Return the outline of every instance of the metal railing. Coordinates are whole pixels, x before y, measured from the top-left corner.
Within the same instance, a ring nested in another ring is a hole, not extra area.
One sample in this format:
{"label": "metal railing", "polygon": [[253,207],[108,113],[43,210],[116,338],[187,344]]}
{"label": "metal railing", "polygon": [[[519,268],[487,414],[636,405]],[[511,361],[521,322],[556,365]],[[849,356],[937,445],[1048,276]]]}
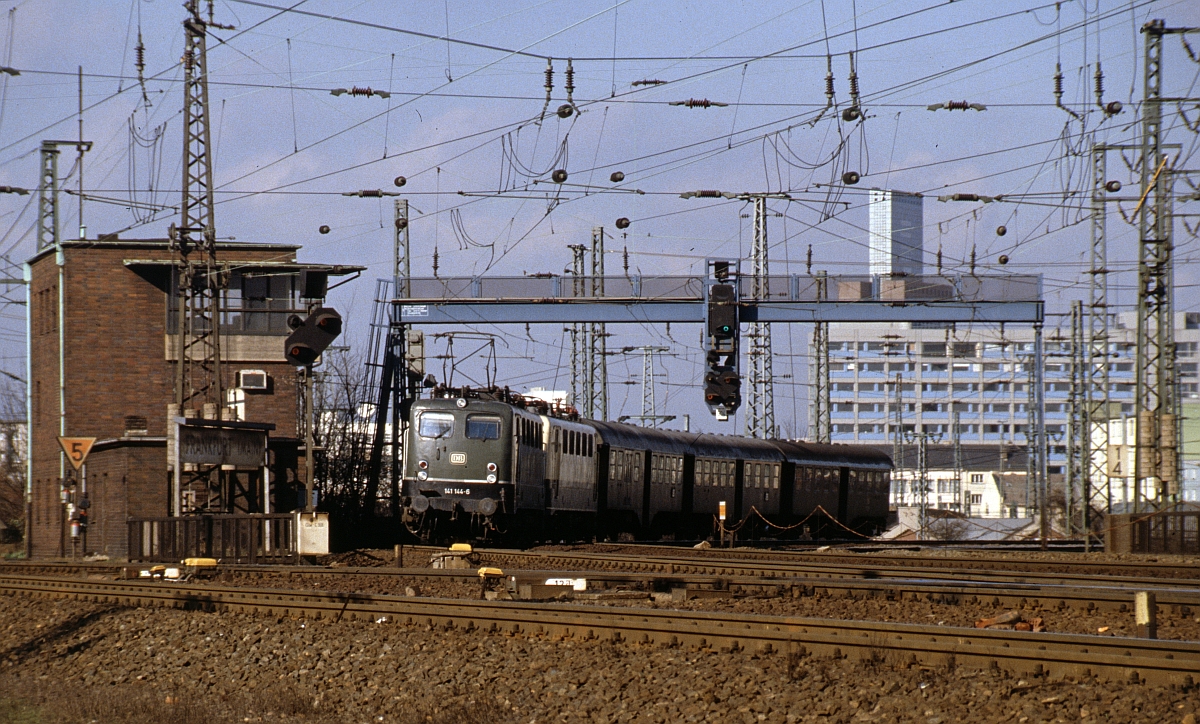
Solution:
{"label": "metal railing", "polygon": [[293,514],[247,514],[243,515],[210,515],[130,519],[128,523],[128,556],[130,561],[167,562],[178,563],[189,557],[215,558],[225,562],[260,563],[279,563],[294,559],[297,550]]}

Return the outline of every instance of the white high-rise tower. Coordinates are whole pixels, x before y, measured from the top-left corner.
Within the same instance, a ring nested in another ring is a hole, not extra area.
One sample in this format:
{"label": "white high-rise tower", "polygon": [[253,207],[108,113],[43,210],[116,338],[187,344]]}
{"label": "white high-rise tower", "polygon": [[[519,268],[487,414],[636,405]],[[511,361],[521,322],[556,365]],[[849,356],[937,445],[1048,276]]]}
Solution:
{"label": "white high-rise tower", "polygon": [[923,274],[923,199],[922,195],[897,191],[872,189],[869,196],[869,271],[871,275],[890,275],[895,274],[918,275]]}

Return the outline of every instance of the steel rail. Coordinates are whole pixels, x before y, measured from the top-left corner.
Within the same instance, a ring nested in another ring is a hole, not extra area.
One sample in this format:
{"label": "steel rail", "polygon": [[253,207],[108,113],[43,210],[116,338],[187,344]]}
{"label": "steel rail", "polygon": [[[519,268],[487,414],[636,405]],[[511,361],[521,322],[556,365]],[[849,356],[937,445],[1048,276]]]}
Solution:
{"label": "steel rail", "polygon": [[[587,569],[506,569],[508,573],[527,580],[555,578],[585,578],[606,588],[625,584],[650,592],[677,592],[678,598],[711,597],[714,592],[747,596],[797,598],[817,595],[897,601],[922,601],[950,605],[973,604],[1061,611],[1066,610],[1125,613],[1133,608],[1133,593],[1139,590],[1154,590],[1159,608],[1186,616],[1200,610],[1200,586],[1184,581],[1140,581],[1136,584],[1112,585],[1094,578],[1078,578],[1092,583],[1070,583],[1065,578],[1048,581],[989,580],[965,579],[961,576],[934,578],[881,576],[874,570],[851,570],[842,575],[828,574],[817,577],[782,573],[775,575],[718,575],[683,571],[650,573]],[[476,570],[441,570],[382,567],[319,567],[313,566],[220,564],[215,571],[252,576],[272,574],[296,578],[327,578],[331,576],[397,577],[478,581]],[[121,577],[140,567],[0,562],[0,570],[22,575],[109,575]]]}
{"label": "steel rail", "polygon": [[365,619],[417,626],[556,638],[599,639],[723,651],[746,650],[763,655],[775,653],[842,657],[856,655],[860,660],[984,669],[996,666],[1022,676],[1087,677],[1162,685],[1193,685],[1193,675],[1200,670],[1200,643],[1060,634],[1019,633],[884,622],[870,622],[572,605],[541,606],[534,604],[216,586],[134,581],[108,581],[0,575],[0,592],[51,598],[67,598],[129,606],[181,608],[185,610],[266,613],[316,619]]}
{"label": "steel rail", "polygon": [[492,565],[546,569],[616,570],[677,575],[687,574],[700,575],[817,578],[842,578],[911,579],[916,578],[962,582],[966,574],[975,582],[1089,586],[1101,582],[1108,587],[1138,590],[1161,587],[1200,588],[1200,580],[1129,576],[1103,576],[1093,573],[989,571],[950,569],[938,567],[890,566],[870,558],[860,558],[849,563],[787,560],[751,561],[737,559],[681,556],[652,556],[610,553],[527,551],[497,549],[475,549],[481,561]]}
{"label": "steel rail", "polygon": [[[1113,575],[1115,571],[1137,572],[1149,577],[1194,577],[1197,571],[1196,557],[1186,562],[1165,562],[1146,556],[1136,561],[1094,561],[1081,554],[1077,560],[1021,560],[1012,555],[1001,557],[931,556],[908,556],[882,551],[873,543],[838,547],[819,552],[813,549],[754,549],[750,548],[690,550],[671,545],[641,543],[618,545],[623,548],[648,550],[648,555],[695,558],[719,558],[723,560],[760,560],[852,565],[863,565],[866,560],[889,566],[1022,572],[1068,572],[1082,574]],[[1168,554],[1152,556],[1156,559]]]}

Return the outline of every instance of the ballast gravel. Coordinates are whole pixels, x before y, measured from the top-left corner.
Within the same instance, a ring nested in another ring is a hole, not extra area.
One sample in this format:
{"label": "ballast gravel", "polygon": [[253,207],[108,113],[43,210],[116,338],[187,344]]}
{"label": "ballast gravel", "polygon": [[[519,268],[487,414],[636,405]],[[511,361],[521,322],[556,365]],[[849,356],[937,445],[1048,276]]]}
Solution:
{"label": "ballast gravel", "polygon": [[556,722],[921,722],[928,724],[959,722],[1195,722],[1200,690],[1081,680],[1018,679],[1003,672],[909,666],[880,656],[867,661],[794,654],[719,653],[625,643],[561,640],[358,621],[299,620],[263,614],[213,613],[52,600],[0,595],[0,721],[153,722],[368,722],[494,724]]}

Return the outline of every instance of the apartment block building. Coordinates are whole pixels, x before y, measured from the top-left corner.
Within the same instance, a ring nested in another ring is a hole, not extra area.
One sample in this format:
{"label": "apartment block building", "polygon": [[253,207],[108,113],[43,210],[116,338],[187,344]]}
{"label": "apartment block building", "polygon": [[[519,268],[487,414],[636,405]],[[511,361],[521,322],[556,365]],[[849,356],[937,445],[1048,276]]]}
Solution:
{"label": "apartment block building", "polygon": [[[907,325],[837,324],[830,326],[830,368],[832,441],[877,444],[892,442],[896,421],[895,379],[900,375],[900,429],[906,433],[930,433],[930,442],[952,442],[954,412],[959,416],[958,436],[963,444],[1025,447],[1029,418],[1031,368],[1034,333],[1030,327],[983,325],[919,329]],[[1049,475],[1063,475],[1070,400],[1071,350],[1069,326],[1047,326],[1043,333],[1044,363],[1043,377]],[[1110,327],[1110,400],[1119,405],[1120,415],[1134,415],[1136,317],[1122,313]],[[1200,313],[1176,314],[1176,339],[1181,392],[1186,419],[1200,412]],[[1200,456],[1194,445],[1185,445],[1185,459]]]}

